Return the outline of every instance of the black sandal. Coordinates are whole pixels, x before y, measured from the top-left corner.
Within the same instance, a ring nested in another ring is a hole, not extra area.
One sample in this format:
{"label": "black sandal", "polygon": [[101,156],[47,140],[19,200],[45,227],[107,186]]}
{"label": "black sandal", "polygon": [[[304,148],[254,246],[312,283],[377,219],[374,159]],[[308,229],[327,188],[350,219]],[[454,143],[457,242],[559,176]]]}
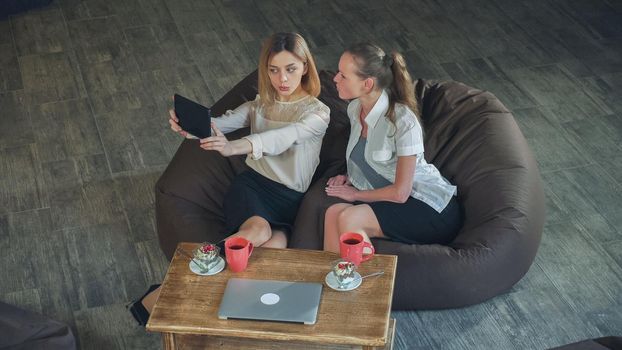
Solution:
{"label": "black sandal", "polygon": [[148,290],[143,296],[136,300],[129,303],[126,307],[130,312],[134,318],[138,323],[139,326],[144,326],[146,325],[150,315],[142,303],[142,300],[149,294],[160,286],[160,284],[155,284],[150,286]]}

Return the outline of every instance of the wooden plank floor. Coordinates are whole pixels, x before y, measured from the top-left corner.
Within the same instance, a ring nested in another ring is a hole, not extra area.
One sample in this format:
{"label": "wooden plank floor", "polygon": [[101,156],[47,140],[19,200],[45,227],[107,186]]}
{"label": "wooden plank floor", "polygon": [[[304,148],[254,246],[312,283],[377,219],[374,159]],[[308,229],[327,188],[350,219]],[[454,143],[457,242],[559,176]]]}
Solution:
{"label": "wooden plank floor", "polygon": [[159,337],[136,327],[123,305],[162,278],[168,264],[159,250],[155,233],[153,185],[181,141],[167,129],[167,109],[174,91],[210,105],[255,67],[261,39],[275,31],[297,31],[306,36],[320,68],[334,69],[344,46],[367,39],[405,54],[414,77],[457,80],[493,92],[512,110],[538,160],[545,183],[548,217],[540,250],[531,271],[510,292],[479,305],[453,310],[393,313],[397,321],[395,349],[543,349],[583,339],[622,333],[622,94],[622,3],[618,0],[460,0],[368,1],[116,0],[56,0],[51,6],[0,20],[0,299],[71,324],[82,349],[158,349]]}

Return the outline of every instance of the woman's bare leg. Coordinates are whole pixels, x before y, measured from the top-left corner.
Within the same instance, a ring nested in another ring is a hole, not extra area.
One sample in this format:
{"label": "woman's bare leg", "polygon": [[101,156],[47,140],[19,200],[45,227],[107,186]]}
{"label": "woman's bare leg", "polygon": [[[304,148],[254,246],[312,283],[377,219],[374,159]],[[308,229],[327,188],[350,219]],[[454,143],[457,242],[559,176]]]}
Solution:
{"label": "woman's bare leg", "polygon": [[271,238],[262,245],[262,247],[275,248],[277,248],[282,249],[287,247],[287,235],[282,230],[274,229],[273,228]]}
{"label": "woman's bare leg", "polygon": [[147,295],[142,301],[142,303],[145,308],[149,313],[150,315],[157,298],[159,297],[161,286],[160,286]]}
{"label": "woman's bare leg", "polygon": [[344,203],[338,203],[331,206],[327,209],[325,214],[324,229],[324,250],[332,252],[339,253],[339,238],[340,234],[344,232],[339,229],[338,219],[342,212],[346,209],[353,206],[352,204]]}
{"label": "woman's bare leg", "polygon": [[[353,232],[360,233],[363,237],[365,241],[371,243],[370,238],[377,237],[386,237],[383,233],[377,218],[370,206],[366,204],[359,204],[361,205],[352,206],[341,211],[337,219],[338,223],[339,232]],[[366,249],[365,253],[371,253],[370,249]]]}
{"label": "woman's bare leg", "polygon": [[272,230],[268,221],[263,218],[259,216],[252,216],[244,222],[236,233],[228,237],[228,238],[237,236],[242,237],[248,240],[255,246],[261,246],[267,242],[272,236]]}

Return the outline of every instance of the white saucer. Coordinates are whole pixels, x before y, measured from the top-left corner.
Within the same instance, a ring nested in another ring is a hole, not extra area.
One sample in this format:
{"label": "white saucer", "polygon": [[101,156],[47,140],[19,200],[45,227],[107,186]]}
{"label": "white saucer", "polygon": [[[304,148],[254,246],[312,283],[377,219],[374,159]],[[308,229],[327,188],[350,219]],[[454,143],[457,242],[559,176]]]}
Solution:
{"label": "white saucer", "polygon": [[361,285],[362,281],[361,275],[357,272],[354,273],[354,280],[346,286],[340,287],[336,277],[332,271],[326,275],[325,279],[325,283],[332,289],[338,291],[349,291],[353,290],[357,288]]}
{"label": "white saucer", "polygon": [[218,260],[214,266],[210,268],[207,272],[201,272],[201,270],[199,266],[192,260],[190,260],[189,265],[190,270],[194,273],[198,275],[207,276],[216,274],[220,272],[224,269],[225,265],[225,260],[221,257],[219,255]]}

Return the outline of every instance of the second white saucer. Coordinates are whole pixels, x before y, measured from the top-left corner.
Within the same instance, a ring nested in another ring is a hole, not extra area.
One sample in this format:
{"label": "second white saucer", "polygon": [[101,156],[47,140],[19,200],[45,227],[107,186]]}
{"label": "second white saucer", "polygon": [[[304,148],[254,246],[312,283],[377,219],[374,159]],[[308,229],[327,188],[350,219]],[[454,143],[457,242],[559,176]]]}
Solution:
{"label": "second white saucer", "polygon": [[217,261],[215,265],[205,272],[203,272],[200,268],[194,261],[190,260],[189,265],[190,270],[194,273],[198,275],[205,276],[217,274],[223,270],[225,266],[225,260],[221,257],[219,256]]}
{"label": "second white saucer", "polygon": [[338,291],[349,291],[353,290],[357,288],[361,285],[362,281],[361,275],[357,272],[354,273],[354,280],[350,283],[344,286],[340,286],[334,273],[331,271],[326,275],[325,279],[325,283],[332,289]]}

